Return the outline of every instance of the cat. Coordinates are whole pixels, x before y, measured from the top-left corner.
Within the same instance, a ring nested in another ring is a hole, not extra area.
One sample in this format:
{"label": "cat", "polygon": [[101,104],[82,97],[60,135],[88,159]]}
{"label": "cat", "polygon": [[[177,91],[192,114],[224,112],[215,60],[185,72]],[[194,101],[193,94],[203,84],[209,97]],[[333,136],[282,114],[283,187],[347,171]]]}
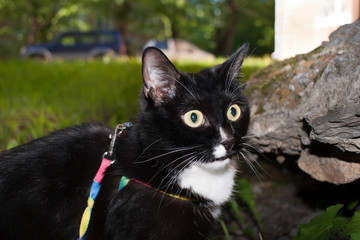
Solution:
{"label": "cat", "polygon": [[[110,150],[114,161],[106,170],[82,239],[165,240],[208,239],[224,205],[232,195],[239,157],[249,123],[249,109],[247,100],[242,91],[242,86],[238,80],[239,72],[248,49],[248,44],[245,44],[223,63],[196,73],[180,73],[166,56],[158,48],[151,47],[144,50],[142,61],[143,84],[139,102],[139,113],[132,127],[128,128],[116,138],[114,130],[106,126],[95,124],[85,124],[56,131],[52,134],[6,151],[0,154],[0,239],[78,239],[80,223],[88,202],[90,189],[104,154]],[[119,188],[123,181],[127,183]]]}

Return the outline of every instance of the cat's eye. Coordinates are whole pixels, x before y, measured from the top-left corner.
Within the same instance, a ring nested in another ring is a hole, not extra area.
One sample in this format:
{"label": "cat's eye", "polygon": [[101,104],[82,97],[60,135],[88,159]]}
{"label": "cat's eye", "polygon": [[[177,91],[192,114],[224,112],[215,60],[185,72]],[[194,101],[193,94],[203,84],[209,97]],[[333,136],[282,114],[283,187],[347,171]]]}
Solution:
{"label": "cat's eye", "polygon": [[193,110],[186,112],[183,116],[183,120],[185,123],[187,125],[192,128],[197,128],[203,125],[205,122],[203,114],[198,110]]}
{"label": "cat's eye", "polygon": [[227,112],[227,118],[231,121],[235,122],[236,121],[240,118],[241,114],[241,110],[239,106],[236,104],[234,104],[230,106]]}

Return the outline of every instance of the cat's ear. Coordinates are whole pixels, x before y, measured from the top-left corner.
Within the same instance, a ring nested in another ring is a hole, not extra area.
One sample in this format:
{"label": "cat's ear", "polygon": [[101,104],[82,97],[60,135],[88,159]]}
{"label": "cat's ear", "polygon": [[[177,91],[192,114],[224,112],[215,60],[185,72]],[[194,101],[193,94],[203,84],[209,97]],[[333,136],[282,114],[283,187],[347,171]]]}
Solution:
{"label": "cat's ear", "polygon": [[239,74],[239,72],[241,68],[243,61],[247,53],[249,47],[249,43],[245,43],[230,57],[223,63],[214,67],[216,71],[218,71],[222,74],[226,74],[226,79],[232,79],[230,80],[236,79],[237,81]]}
{"label": "cat's ear", "polygon": [[145,49],[143,54],[142,61],[142,71],[144,86],[143,88],[145,96],[152,99],[155,105],[158,106],[167,101],[175,97],[176,91],[176,83],[179,79],[180,75],[174,66],[166,56],[158,49],[154,47],[150,47]]}

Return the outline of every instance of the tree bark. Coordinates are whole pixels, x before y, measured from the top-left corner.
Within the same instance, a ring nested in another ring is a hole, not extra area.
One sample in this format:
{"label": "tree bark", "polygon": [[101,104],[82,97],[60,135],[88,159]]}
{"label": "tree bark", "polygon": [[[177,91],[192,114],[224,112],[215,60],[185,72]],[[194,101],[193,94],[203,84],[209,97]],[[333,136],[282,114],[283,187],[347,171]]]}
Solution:
{"label": "tree bark", "polygon": [[27,43],[30,44],[35,44],[36,41],[38,36],[39,27],[39,23],[37,18],[40,6],[39,5],[36,1],[29,1],[28,4],[30,15],[29,14],[30,25],[29,34],[27,39]]}
{"label": "tree bark", "polygon": [[235,33],[236,35],[236,30],[239,23],[240,16],[241,10],[236,0],[228,0],[224,2],[229,10],[229,16],[227,16],[224,27],[216,29],[216,46],[215,53],[218,55],[225,54],[223,55],[229,56],[233,52]]}
{"label": "tree bark", "polygon": [[229,23],[227,27],[226,33],[225,48],[225,52],[226,56],[230,56],[233,51],[234,41],[235,36],[237,27],[239,22],[240,17],[240,7],[237,5],[235,0],[229,0],[228,3],[228,4],[230,11],[230,19]]}

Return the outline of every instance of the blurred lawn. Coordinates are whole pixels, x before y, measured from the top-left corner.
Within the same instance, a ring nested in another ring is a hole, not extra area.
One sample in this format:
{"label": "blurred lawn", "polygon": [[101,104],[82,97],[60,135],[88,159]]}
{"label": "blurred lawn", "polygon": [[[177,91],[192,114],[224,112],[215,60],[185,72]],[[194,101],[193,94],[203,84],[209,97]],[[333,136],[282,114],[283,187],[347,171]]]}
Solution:
{"label": "blurred lawn", "polygon": [[[106,63],[99,61],[50,62],[46,63],[35,61],[7,60],[9,61],[0,61],[0,151],[7,149],[45,135],[51,131],[84,122],[99,122],[114,126],[118,123],[132,120],[136,116],[138,107],[138,97],[142,82],[141,69],[141,63],[137,60],[121,60]],[[270,63],[270,58],[248,58],[245,62],[243,67],[244,79],[247,79],[252,72],[264,67]],[[191,72],[197,72],[203,68],[214,65],[214,63],[193,63],[179,62],[175,64],[180,71]],[[221,63],[223,59],[219,59],[216,63]]]}

